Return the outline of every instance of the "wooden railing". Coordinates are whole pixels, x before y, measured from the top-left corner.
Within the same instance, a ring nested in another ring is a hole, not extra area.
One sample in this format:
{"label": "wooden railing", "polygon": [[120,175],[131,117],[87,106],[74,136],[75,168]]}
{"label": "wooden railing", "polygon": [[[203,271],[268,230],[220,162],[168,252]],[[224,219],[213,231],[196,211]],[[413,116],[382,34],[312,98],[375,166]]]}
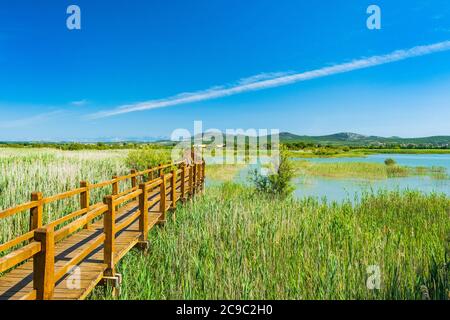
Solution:
{"label": "wooden railing", "polygon": [[[43,198],[43,193],[37,192],[31,193],[31,201],[6,210],[0,211],[0,219],[5,218],[29,210],[30,218],[30,230],[26,233],[0,245],[0,253],[10,250],[8,254],[0,258],[0,274],[5,273],[33,257],[33,290],[21,299],[37,300],[51,299],[57,282],[70,272],[70,270],[88,256],[97,248],[103,244],[104,250],[105,278],[113,276],[116,263],[114,256],[115,239],[117,234],[139,219],[140,243],[146,243],[148,234],[148,210],[159,203],[161,214],[158,223],[163,225],[166,221],[166,212],[176,207],[177,201],[184,200],[200,191],[204,188],[205,168],[205,162],[194,164],[188,164],[183,161],[159,166],[142,171],[132,170],[127,176],[115,176],[110,180],[92,184],[86,181],[82,181],[79,188],[56,195]],[[78,254],[55,271],[55,244],[89,226],[95,220],[103,216],[104,227],[103,232],[94,239]],[[43,226],[43,218],[44,206],[54,202],[69,198],[79,196],[81,208]],[[115,218],[117,207],[131,201],[137,201],[139,205],[137,210],[118,224]],[[105,197],[101,203],[91,204],[90,197],[92,190],[111,186],[111,194]],[[130,179],[132,188],[119,192],[119,184]],[[178,188],[180,195],[176,197]],[[169,208],[169,199],[171,203]]]}

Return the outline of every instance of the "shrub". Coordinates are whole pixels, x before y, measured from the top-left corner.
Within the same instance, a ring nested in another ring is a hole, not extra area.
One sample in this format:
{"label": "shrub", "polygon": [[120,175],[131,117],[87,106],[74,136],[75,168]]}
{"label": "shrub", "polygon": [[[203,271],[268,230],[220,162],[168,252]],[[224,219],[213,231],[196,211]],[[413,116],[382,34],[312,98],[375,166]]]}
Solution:
{"label": "shrub", "polygon": [[294,176],[295,172],[292,163],[289,159],[286,147],[282,146],[280,149],[279,165],[276,173],[269,175],[263,175],[257,170],[252,171],[250,176],[250,180],[254,185],[257,191],[265,194],[278,196],[285,197],[291,194],[295,189],[291,181]]}
{"label": "shrub", "polygon": [[142,148],[144,149],[133,150],[129,152],[125,162],[128,167],[139,170],[144,170],[150,167],[158,166],[161,163],[166,163],[170,162],[170,150],[165,150],[146,148]]}
{"label": "shrub", "polygon": [[385,159],[384,163],[386,164],[384,165],[391,166],[396,164],[396,161],[395,160],[391,158],[386,158],[388,159]]}

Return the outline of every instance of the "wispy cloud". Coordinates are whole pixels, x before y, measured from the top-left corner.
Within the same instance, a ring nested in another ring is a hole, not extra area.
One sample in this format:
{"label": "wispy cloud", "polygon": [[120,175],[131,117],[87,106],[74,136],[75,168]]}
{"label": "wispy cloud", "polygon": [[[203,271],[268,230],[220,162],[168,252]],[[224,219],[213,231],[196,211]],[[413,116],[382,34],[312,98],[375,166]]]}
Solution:
{"label": "wispy cloud", "polygon": [[74,106],[83,106],[87,104],[88,102],[88,100],[84,99],[82,100],[74,101],[73,100],[70,104]]}
{"label": "wispy cloud", "polygon": [[446,41],[427,45],[414,47],[407,49],[398,50],[388,54],[363,58],[349,62],[300,73],[269,73],[261,74],[248,78],[242,79],[233,84],[214,87],[201,91],[186,93],[182,93],[168,98],[148,101],[120,106],[111,110],[107,110],[92,114],[87,117],[91,119],[108,117],[127,113],[147,110],[167,107],[219,98],[238,94],[246,92],[254,91],[277,87],[318,78],[324,77],[382,65],[438,52],[450,50],[450,41]]}
{"label": "wispy cloud", "polygon": [[44,122],[64,113],[63,109],[50,112],[35,115],[28,117],[21,118],[8,121],[4,121],[0,122],[0,128],[3,129],[11,129],[24,127],[29,126],[33,124]]}

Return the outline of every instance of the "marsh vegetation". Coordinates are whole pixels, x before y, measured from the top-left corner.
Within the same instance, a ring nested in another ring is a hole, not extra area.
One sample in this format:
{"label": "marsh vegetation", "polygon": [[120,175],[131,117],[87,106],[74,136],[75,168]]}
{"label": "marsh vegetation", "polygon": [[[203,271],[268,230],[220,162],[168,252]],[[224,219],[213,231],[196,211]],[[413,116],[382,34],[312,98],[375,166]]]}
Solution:
{"label": "marsh vegetation", "polygon": [[[449,271],[450,199],[445,194],[437,193],[424,194],[418,191],[365,192],[358,201],[325,202],[315,197],[281,197],[258,192],[254,187],[231,183],[221,183],[208,186],[204,194],[177,209],[177,218],[169,221],[164,228],[155,228],[150,232],[151,250],[146,257],[136,250],[125,257],[118,267],[124,278],[120,299],[421,299],[424,289],[432,299],[449,299]],[[30,192],[38,190],[48,196],[76,188],[82,179],[93,183],[109,179],[114,175],[126,174],[133,166],[144,166],[147,161],[160,162],[167,154],[167,150],[154,155],[151,151],[145,157],[125,150],[83,151],[63,151],[52,149],[19,149],[5,148],[0,151],[0,210],[29,200]],[[392,175],[399,176],[413,174],[431,175],[442,170],[380,163],[318,163],[294,161],[292,165],[302,174],[312,176],[353,177],[363,176],[372,179],[383,179]],[[28,230],[29,215],[25,212],[20,215],[0,220],[0,244]],[[57,202],[45,208],[44,221],[54,220],[78,208],[78,199]],[[207,177],[222,182],[231,180],[243,167],[211,165],[206,167]],[[368,276],[367,267],[379,266],[381,273],[381,286],[379,290],[369,290],[366,285]],[[91,299],[111,299],[101,290],[95,290]],[[100,202],[108,190],[92,194],[92,202]]]}
{"label": "marsh vegetation", "polygon": [[[422,299],[422,289],[427,291],[432,299],[447,299],[449,292],[449,252],[445,250],[448,243],[450,201],[443,195],[424,195],[418,192],[381,192],[377,194],[366,194],[359,204],[355,206],[348,202],[339,204],[326,204],[312,198],[303,199],[266,197],[250,188],[228,183],[220,186],[209,187],[205,194],[177,209],[176,220],[171,220],[164,229],[156,228],[150,234],[151,252],[147,257],[136,251],[124,258],[119,267],[119,272],[123,274],[124,281],[120,299]],[[366,285],[369,274],[367,268],[374,265],[379,266],[381,273],[381,290],[369,290]],[[97,299],[112,298],[99,290],[92,297]]]}

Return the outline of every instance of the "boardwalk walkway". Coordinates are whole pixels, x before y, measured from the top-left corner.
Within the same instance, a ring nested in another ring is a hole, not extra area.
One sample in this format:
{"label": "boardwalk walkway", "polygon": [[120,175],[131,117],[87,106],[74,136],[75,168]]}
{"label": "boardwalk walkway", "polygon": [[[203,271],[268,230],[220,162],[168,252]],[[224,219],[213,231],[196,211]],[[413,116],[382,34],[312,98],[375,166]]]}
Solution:
{"label": "boardwalk walkway", "polygon": [[[83,182],[79,189],[48,198],[33,193],[32,202],[0,212],[0,219],[29,209],[32,229],[27,233],[0,246],[0,252],[10,250],[8,254],[0,258],[0,272],[4,272],[0,279],[0,300],[71,299],[85,299],[99,283],[111,283],[114,292],[119,286],[121,278],[115,271],[115,266],[132,248],[137,247],[142,250],[147,250],[149,245],[147,238],[148,231],[156,225],[166,223],[166,213],[170,210],[175,210],[177,202],[186,200],[204,188],[205,163],[192,165],[179,164],[161,166],[140,172],[133,171],[129,176],[115,177],[111,180],[94,185]],[[42,219],[43,205],[75,195],[80,195],[80,210],[70,214],[45,226],[38,225]],[[112,186],[112,195],[105,197],[103,202],[91,206],[89,199],[90,189]],[[119,193],[119,183],[131,178],[132,188]],[[57,230],[56,226],[66,223]],[[159,178],[153,179],[155,172]],[[174,169],[167,173],[163,173],[170,169]],[[144,181],[138,185],[138,180]],[[22,247],[17,245],[25,243]]]}

